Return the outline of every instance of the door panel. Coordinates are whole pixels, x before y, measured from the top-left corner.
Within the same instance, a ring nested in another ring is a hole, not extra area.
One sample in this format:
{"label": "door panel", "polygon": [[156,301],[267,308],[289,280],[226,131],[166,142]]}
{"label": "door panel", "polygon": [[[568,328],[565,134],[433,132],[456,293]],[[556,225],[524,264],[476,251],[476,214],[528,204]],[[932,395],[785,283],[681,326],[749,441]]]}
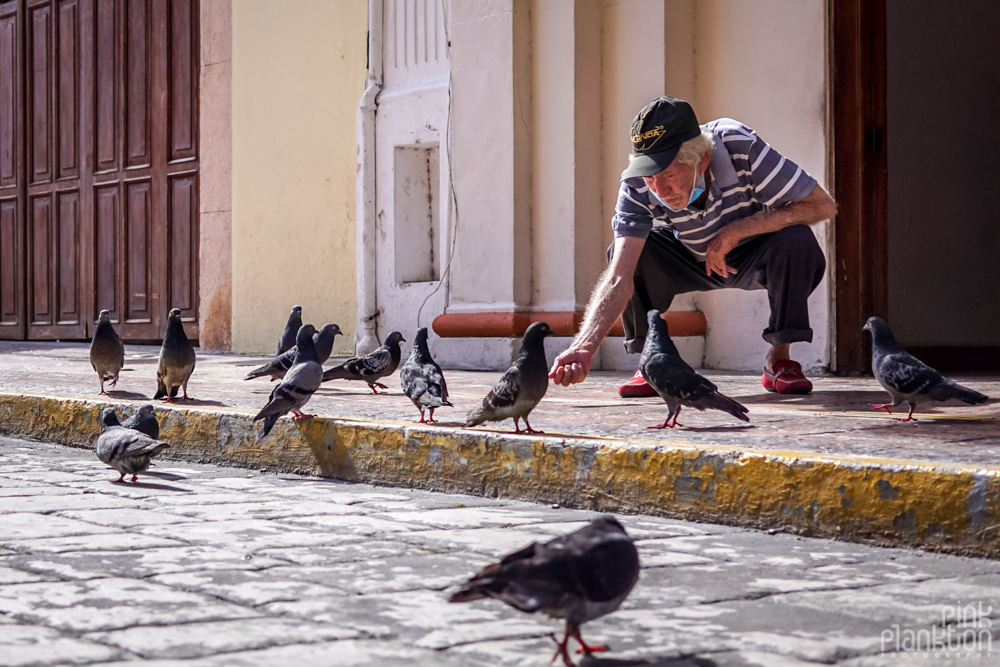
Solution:
{"label": "door panel", "polygon": [[57,95],[56,104],[58,123],[58,179],[79,178],[80,174],[79,132],[80,98],[79,74],[80,70],[78,42],[79,36],[79,0],[62,0],[59,6],[58,23]]}
{"label": "door panel", "polygon": [[50,154],[50,138],[51,116],[50,102],[51,60],[50,52],[51,36],[51,13],[49,5],[32,8],[28,17],[29,27],[29,41],[28,102],[27,115],[29,119],[28,150],[30,166],[31,183],[43,183],[51,180]]}
{"label": "door panel", "polygon": [[82,324],[80,277],[80,199],[78,190],[57,193],[58,233],[58,243],[53,245],[58,249],[58,254],[53,264],[58,274],[55,283],[58,290],[58,311],[57,324],[63,325]]}
{"label": "door panel", "polygon": [[125,118],[126,166],[131,168],[151,165],[150,144],[150,121],[148,105],[149,95],[149,58],[150,28],[148,20],[148,0],[126,0],[125,78]]}
{"label": "door panel", "polygon": [[171,248],[188,249],[188,252],[173,252],[170,257],[171,295],[171,306],[182,310],[182,318],[193,318],[197,299],[196,285],[197,253],[197,213],[196,176],[191,174],[171,178],[170,182],[168,206]]}
{"label": "door panel", "polygon": [[113,320],[117,322],[122,318],[119,306],[121,293],[116,270],[106,270],[106,267],[117,267],[121,261],[118,249],[120,244],[119,185],[115,184],[95,188],[94,204],[95,216],[95,234],[96,272],[95,291],[96,311],[107,309]]}
{"label": "door panel", "polygon": [[19,2],[0,4],[0,339],[23,339],[25,335],[25,262],[24,258],[25,216],[23,202],[23,154],[22,109],[23,89],[21,71],[22,55]]}
{"label": "door panel", "polygon": [[31,314],[30,323],[33,327],[54,324],[54,318],[51,306],[51,282],[52,268],[49,256],[53,236],[51,226],[51,196],[31,197],[30,216],[30,227],[31,263],[29,270],[31,276],[30,289]]}
{"label": "door panel", "polygon": [[151,285],[151,263],[149,254],[151,230],[150,191],[150,181],[126,183],[126,202],[125,235],[126,247],[125,257],[126,271],[126,323],[143,323],[151,321],[148,297]]}

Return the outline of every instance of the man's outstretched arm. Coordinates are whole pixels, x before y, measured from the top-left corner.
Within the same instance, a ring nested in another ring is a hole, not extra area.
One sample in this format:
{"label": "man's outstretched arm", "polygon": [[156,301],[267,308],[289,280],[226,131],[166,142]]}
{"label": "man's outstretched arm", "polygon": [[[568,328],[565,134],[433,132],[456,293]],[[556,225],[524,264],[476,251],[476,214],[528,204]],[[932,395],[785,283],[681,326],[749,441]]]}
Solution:
{"label": "man's outstretched arm", "polygon": [[548,376],[557,384],[565,386],[583,381],[590,371],[592,359],[614,322],[621,314],[633,293],[633,276],[646,239],[634,237],[617,237],[615,241],[612,261],[600,277],[588,304],[580,331],[569,348],[557,356]]}

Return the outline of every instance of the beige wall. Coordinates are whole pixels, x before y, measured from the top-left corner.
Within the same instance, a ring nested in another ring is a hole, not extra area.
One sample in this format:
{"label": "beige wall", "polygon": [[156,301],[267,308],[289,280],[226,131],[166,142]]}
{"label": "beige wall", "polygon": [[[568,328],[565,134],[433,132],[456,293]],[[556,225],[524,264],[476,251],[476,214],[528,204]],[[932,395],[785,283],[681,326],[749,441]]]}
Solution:
{"label": "beige wall", "polygon": [[204,349],[229,350],[231,345],[232,297],[232,177],[232,0],[202,0],[200,18],[201,46],[200,97],[199,104],[200,122],[199,175],[200,185],[199,292],[200,346]]}
{"label": "beige wall", "polygon": [[366,75],[367,5],[359,0],[297,0],[292,11],[276,11],[276,4],[262,0],[240,0],[233,5],[232,24],[233,163],[232,168],[232,350],[238,352],[272,353],[292,304],[303,305],[303,320],[318,325],[336,321],[346,335],[338,338],[335,353],[352,352],[356,314],[355,271],[355,177],[357,166],[356,112]]}

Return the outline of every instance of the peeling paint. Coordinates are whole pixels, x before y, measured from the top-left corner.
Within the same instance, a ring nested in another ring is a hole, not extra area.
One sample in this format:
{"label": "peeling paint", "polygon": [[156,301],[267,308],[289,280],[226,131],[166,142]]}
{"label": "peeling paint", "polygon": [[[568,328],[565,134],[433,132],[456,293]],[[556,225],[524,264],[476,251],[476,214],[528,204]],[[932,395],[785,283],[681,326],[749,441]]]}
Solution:
{"label": "peeling paint", "polygon": [[[953,465],[927,465],[919,462],[842,457],[806,452],[749,452],[730,447],[701,447],[676,439],[654,446],[604,438],[539,438],[439,427],[414,427],[410,424],[327,418],[279,420],[270,436],[257,444],[251,410],[180,407],[158,409],[162,438],[171,443],[170,457],[325,476],[347,480],[521,499],[603,511],[650,514],[783,530],[826,537],[932,549],[999,558],[1000,469]],[[54,396],[0,392],[0,432],[90,448],[98,430],[98,411],[111,403]]]}

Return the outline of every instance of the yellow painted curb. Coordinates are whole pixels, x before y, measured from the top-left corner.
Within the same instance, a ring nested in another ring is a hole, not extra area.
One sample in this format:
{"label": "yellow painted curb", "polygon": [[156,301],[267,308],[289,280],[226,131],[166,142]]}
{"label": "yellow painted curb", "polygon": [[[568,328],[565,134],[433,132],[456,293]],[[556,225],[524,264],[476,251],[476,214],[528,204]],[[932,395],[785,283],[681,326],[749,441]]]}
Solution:
{"label": "yellow painted curb", "polygon": [[[157,410],[163,439],[171,444],[170,457],[331,477],[345,480],[522,499],[604,511],[652,514],[797,532],[805,534],[990,557],[1000,557],[1000,468],[855,457],[841,457],[809,452],[746,451],[735,447],[706,447],[680,441],[621,441],[603,438],[517,436],[487,431],[322,417],[301,421],[281,419],[265,441],[257,445],[251,410],[179,407]],[[99,430],[99,411],[111,403],[67,397],[0,392],[0,433],[48,440],[89,448]]]}

